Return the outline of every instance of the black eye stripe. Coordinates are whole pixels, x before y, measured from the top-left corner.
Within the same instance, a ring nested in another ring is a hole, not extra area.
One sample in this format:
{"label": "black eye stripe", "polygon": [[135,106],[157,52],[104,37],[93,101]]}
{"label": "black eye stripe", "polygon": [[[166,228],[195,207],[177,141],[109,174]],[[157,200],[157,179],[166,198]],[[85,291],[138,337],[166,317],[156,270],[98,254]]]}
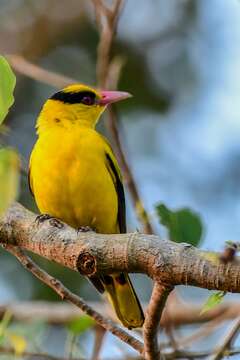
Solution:
{"label": "black eye stripe", "polygon": [[61,101],[61,102],[69,104],[74,104],[81,103],[83,99],[87,97],[91,99],[92,99],[92,103],[94,103],[96,98],[96,94],[90,91],[71,92],[68,92],[60,91],[51,96],[50,99],[55,100]]}

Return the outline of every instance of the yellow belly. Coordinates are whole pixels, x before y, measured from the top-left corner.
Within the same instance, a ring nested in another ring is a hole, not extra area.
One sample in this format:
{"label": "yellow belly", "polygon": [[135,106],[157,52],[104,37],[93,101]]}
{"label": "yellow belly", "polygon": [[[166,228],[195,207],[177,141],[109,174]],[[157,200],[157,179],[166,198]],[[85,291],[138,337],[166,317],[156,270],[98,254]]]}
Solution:
{"label": "yellow belly", "polygon": [[89,226],[95,228],[97,232],[106,233],[114,233],[118,232],[117,219],[118,202],[114,184],[106,166],[105,153],[105,145],[104,141],[97,132],[91,129],[83,128],[77,128],[72,131],[60,128],[41,135],[36,144],[32,153],[30,163],[30,178],[36,202],[41,213],[47,213],[58,218],[76,228],[83,226]]}

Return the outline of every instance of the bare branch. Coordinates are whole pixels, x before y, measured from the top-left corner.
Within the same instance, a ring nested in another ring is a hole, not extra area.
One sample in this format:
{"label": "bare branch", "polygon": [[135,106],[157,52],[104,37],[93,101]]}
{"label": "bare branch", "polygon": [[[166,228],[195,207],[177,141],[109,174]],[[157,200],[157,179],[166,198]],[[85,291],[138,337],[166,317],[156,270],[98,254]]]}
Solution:
{"label": "bare branch", "polygon": [[57,220],[51,219],[39,224],[36,220],[36,215],[27,210],[19,204],[14,204],[0,220],[0,242],[9,248],[22,261],[24,265],[44,282],[50,286],[62,296],[76,305],[92,317],[102,326],[135,348],[142,354],[143,350],[142,344],[112,322],[96,312],[75,295],[70,292],[58,281],[52,278],[34,265],[27,257],[22,257],[22,253],[16,246],[20,247],[38,254],[88,276],[105,273],[113,273],[118,271],[131,272],[139,272],[147,274],[156,281],[160,281],[168,286],[156,283],[148,311],[145,326],[145,338],[147,350],[151,355],[151,349],[157,350],[150,340],[156,331],[166,297],[173,286],[179,284],[185,284],[226,291],[240,292],[240,262],[238,256],[231,262],[225,263],[220,260],[220,254],[202,251],[186,244],[179,244],[164,240],[156,236],[137,233],[129,234],[97,234],[93,232],[85,233],[80,233]]}
{"label": "bare branch", "polygon": [[117,112],[115,106],[108,107],[109,120],[108,125],[111,135],[114,140],[115,147],[114,147],[121,169],[123,173],[124,180],[128,188],[131,195],[135,210],[138,218],[140,222],[143,226],[144,233],[149,234],[153,234],[154,232],[150,222],[149,217],[143,205],[143,203],[138,192],[137,186],[132,173],[125,156],[123,150],[121,143],[117,126],[118,121],[117,118]]}
{"label": "bare branch", "polygon": [[157,336],[159,324],[164,307],[168,296],[170,292],[173,288],[162,284],[158,282],[155,282],[151,297],[150,302],[147,309],[146,314],[143,331],[144,339],[144,352],[146,360],[155,360],[160,359],[160,353],[158,345]]}
{"label": "bare branch", "polygon": [[[56,324],[63,325],[79,317],[79,310],[71,304],[58,302],[38,301],[27,301],[0,303],[0,320],[6,311],[10,311],[14,319],[23,322],[29,322],[32,318],[42,320],[50,324]],[[191,303],[186,304],[181,302],[171,305],[166,311],[164,309],[160,323],[161,328],[166,328],[170,325],[174,327],[191,324],[197,324],[206,323],[210,324],[215,320],[219,322],[233,320],[240,316],[240,304],[237,302],[227,302],[219,305],[205,313],[200,315],[202,307]],[[90,306],[95,309],[100,313],[115,320],[116,318],[115,314],[110,306],[105,302],[89,302]],[[145,309],[147,304],[142,304]],[[185,339],[183,339],[184,343],[185,345]]]}
{"label": "bare branch", "polygon": [[[205,358],[210,355],[211,355],[211,351],[174,351],[176,352],[172,352],[164,353],[164,359],[168,360],[179,359],[200,359]],[[32,357],[37,360],[37,359],[42,360],[69,360],[69,358],[56,356],[48,354],[44,352],[34,352],[26,351],[21,354],[21,358],[27,358]],[[8,347],[2,347],[4,346],[0,347],[0,354],[16,355],[15,354],[15,349]],[[240,348],[235,348],[237,349],[230,350],[228,353],[228,357],[233,356],[240,354]],[[142,357],[129,357],[126,359],[133,360],[142,360]],[[85,360],[87,359],[79,358],[73,358],[73,360]],[[107,360],[111,360],[113,359],[109,357],[105,359]]]}
{"label": "bare branch", "polygon": [[214,351],[214,354],[211,360],[218,360],[222,359],[225,355],[226,353],[228,354],[230,348],[234,340],[237,336],[240,330],[240,317],[238,317],[233,326],[231,330],[227,333],[226,337],[222,340],[221,339],[221,344],[219,347],[219,349]]}
{"label": "bare branch", "polygon": [[[34,319],[43,321],[49,324],[60,325],[65,325],[79,317],[80,313],[78,308],[70,303],[36,300],[32,301],[21,301],[4,303],[0,304],[0,320],[4,315],[7,310],[11,313],[14,320],[22,322],[28,322]],[[111,308],[107,304],[106,302],[101,302],[90,302],[89,305],[100,313],[115,320],[114,314]]]}
{"label": "bare branch", "polygon": [[102,17],[101,19],[102,5],[103,5],[101,0],[92,0],[92,1],[94,8],[95,12],[95,16],[96,24],[98,29],[102,29]]}
{"label": "bare branch", "polygon": [[166,240],[162,240],[157,236],[138,233],[122,234],[97,234],[93,232],[79,233],[74,229],[58,221],[48,220],[40,224],[35,221],[36,215],[29,211],[19,204],[15,203],[0,220],[0,241],[7,244],[16,245],[38,254],[88,276],[99,274],[109,274],[120,271],[145,273],[156,281],[160,281],[170,286],[179,285],[191,285],[211,289],[235,292],[240,292],[240,262],[238,256],[231,262],[226,264],[222,263],[218,253],[203,251],[184,243],[179,244]]}
{"label": "bare branch", "polygon": [[[196,359],[200,359],[208,357],[212,353],[209,351],[182,351],[178,350],[178,351],[168,353],[164,353],[164,360],[186,359],[191,359],[195,360]],[[239,349],[234,349],[228,352],[228,356],[234,356],[240,354],[240,349],[238,348]]]}
{"label": "bare branch", "polygon": [[55,291],[61,298],[66,300],[72,303],[78,307],[84,312],[88,315],[92,317],[98,324],[129,345],[139,352],[141,354],[143,351],[143,346],[141,342],[129,334],[119,326],[111,320],[106,318],[97,312],[88,305],[79,297],[66,288],[59,280],[51,276],[46,272],[40,268],[37,264],[33,262],[31,258],[24,253],[21,249],[15,246],[5,244],[4,248],[16,257],[20,261],[23,266],[35,276]]}
{"label": "bare branch", "polygon": [[219,317],[213,320],[208,322],[203,325],[196,331],[191,334],[184,337],[178,339],[177,344],[177,348],[182,348],[188,346],[189,346],[193,343],[199,341],[199,340],[207,337],[212,333],[220,326],[223,321],[222,317],[220,315]]}
{"label": "bare branch", "polygon": [[[93,0],[94,8],[95,6],[96,21],[100,34],[100,39],[98,47],[97,68],[97,78],[98,86],[102,88],[107,87],[113,88],[118,86],[117,85],[123,63],[123,61],[118,62],[116,67],[116,59],[111,60],[111,50],[115,33],[116,33],[118,20],[123,3],[123,0],[116,0],[112,8],[112,9],[107,8],[107,12],[103,1]],[[109,107],[108,112],[108,122],[107,122],[111,136],[114,142],[114,147],[121,169],[123,173],[123,177],[127,185],[132,198],[136,213],[145,233],[152,234],[154,233],[148,216],[145,210],[136,186],[136,182],[126,159],[120,139],[117,124],[118,122],[116,108]]]}
{"label": "bare branch", "polygon": [[100,39],[98,47],[97,68],[97,74],[98,84],[101,88],[105,88],[107,86],[109,66],[110,66],[110,54],[114,37],[116,31],[118,18],[120,14],[120,9],[122,4],[122,0],[116,0],[111,10],[106,6],[103,1],[94,0],[93,2],[95,9],[96,18],[96,22],[98,26],[100,34]]}
{"label": "bare branch", "polygon": [[[144,235],[140,234],[104,235],[92,233],[79,234],[74,230],[65,225],[53,226],[54,222],[49,222],[39,225],[35,223],[35,215],[26,210],[16,203],[0,221],[0,236],[1,242],[13,245],[6,245],[19,259],[19,255],[26,267],[45,282],[41,269],[36,271],[30,259],[22,256],[22,252],[15,246],[18,245],[78,271],[78,267],[89,270],[93,268],[78,263],[80,254],[81,262],[89,264],[90,254],[95,260],[96,271],[103,271],[111,273],[119,269],[127,271],[139,271],[147,273],[156,279],[161,279],[170,286],[176,284],[182,284],[186,282],[190,284],[210,288],[240,292],[239,276],[240,272],[240,263],[238,258],[229,264],[224,264],[219,260],[219,254],[204,252],[182,244],[177,244],[166,241],[162,241],[155,236]],[[149,324],[150,334],[154,335],[161,313],[165,298],[158,295],[168,295],[169,288],[156,283],[148,311],[146,321],[145,330]],[[92,316],[97,319],[90,308],[75,295],[67,292],[61,283],[47,275],[48,279],[47,283],[63,297],[75,304]],[[177,359],[184,352],[174,351],[174,355]],[[103,319],[107,321],[107,326],[111,326],[111,320]],[[77,258],[67,260],[68,256],[71,259],[75,253]],[[134,348],[139,347],[138,339],[136,344]],[[194,353],[195,358],[202,357]],[[215,317],[220,312],[215,310]],[[134,256],[140,252],[139,256]]]}
{"label": "bare branch", "polygon": [[5,55],[5,56],[13,68],[18,72],[33,79],[57,88],[62,88],[74,83],[78,82],[77,80],[58,74],[44,69],[34,64],[33,64],[26,60],[21,56],[20,55],[8,54],[9,55]]}
{"label": "bare branch", "polygon": [[[69,360],[68,358],[64,357],[64,358],[62,357],[51,355],[47,353],[43,352],[23,351],[25,352],[21,353],[21,358],[25,358],[25,357],[29,359],[29,358],[43,360]],[[16,356],[16,352],[14,348],[2,346],[0,346],[0,354],[10,355]],[[85,360],[82,358],[75,358],[71,360]]]}
{"label": "bare branch", "polygon": [[99,355],[102,348],[103,343],[105,334],[106,334],[106,330],[102,327],[97,325],[95,328],[95,336],[93,352],[91,359],[92,360],[99,360]]}

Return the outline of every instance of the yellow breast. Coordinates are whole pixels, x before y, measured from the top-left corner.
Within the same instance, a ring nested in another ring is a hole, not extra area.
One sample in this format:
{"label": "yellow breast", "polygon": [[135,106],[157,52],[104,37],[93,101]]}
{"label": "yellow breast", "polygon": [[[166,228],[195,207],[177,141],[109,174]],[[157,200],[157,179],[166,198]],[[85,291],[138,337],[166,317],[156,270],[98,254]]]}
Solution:
{"label": "yellow breast", "polygon": [[41,213],[47,213],[62,220],[75,228],[82,226],[90,226],[96,229],[97,232],[106,233],[113,233],[117,232],[117,220],[118,202],[115,187],[110,174],[106,166],[106,158],[105,156],[106,144],[104,140],[95,130],[88,128],[74,126],[70,131],[60,127],[45,132],[40,136],[32,152],[30,162],[30,179],[36,202]]}

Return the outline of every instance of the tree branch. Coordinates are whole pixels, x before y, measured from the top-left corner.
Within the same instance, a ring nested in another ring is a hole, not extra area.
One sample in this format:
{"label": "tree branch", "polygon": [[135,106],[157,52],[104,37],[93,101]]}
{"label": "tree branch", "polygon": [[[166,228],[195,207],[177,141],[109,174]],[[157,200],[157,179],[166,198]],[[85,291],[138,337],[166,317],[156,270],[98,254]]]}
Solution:
{"label": "tree branch", "polygon": [[110,62],[110,54],[115,33],[116,33],[118,19],[120,15],[120,11],[123,1],[124,0],[116,0],[111,8],[106,6],[103,1],[96,0],[92,0],[95,9],[96,21],[97,26],[100,34],[100,40],[98,45],[97,68],[97,81],[99,86],[103,88],[107,87],[108,83],[108,78]]}
{"label": "tree branch", "polygon": [[139,194],[138,189],[129,165],[124,154],[121,143],[117,126],[118,120],[118,114],[115,106],[108,107],[109,121],[108,128],[109,128],[111,135],[114,140],[115,146],[115,150],[121,169],[123,173],[124,180],[126,184],[131,195],[132,200],[138,220],[142,224],[143,228],[143,232],[147,234],[154,234],[154,231],[150,222],[149,217],[145,209],[142,201]]}
{"label": "tree branch", "polygon": [[25,58],[20,55],[12,54],[6,54],[5,56],[15,71],[19,73],[29,77],[35,80],[57,88],[62,88],[74,83],[79,82],[75,79],[47,70],[26,60]]}
{"label": "tree branch", "polygon": [[73,293],[69,290],[57,279],[53,277],[43,270],[28,256],[22,251],[19,247],[7,244],[3,244],[5,249],[16,257],[24,267],[40,280],[51,288],[63,299],[67,300],[75,305],[88,315],[94,319],[97,323],[117,337],[132,347],[140,353],[143,353],[143,344],[138,340],[129,334],[119,326],[111,320],[106,318],[86,304],[82,299]]}
{"label": "tree branch", "polygon": [[211,360],[219,360],[223,358],[229,351],[234,340],[237,336],[240,330],[240,317],[238,317],[234,324],[232,328],[227,334],[223,340],[221,340],[221,344],[220,344],[218,349],[214,351],[214,354]]}
{"label": "tree branch", "polygon": [[[96,23],[98,27],[100,35],[100,39],[98,47],[97,66],[97,83],[100,88],[110,87],[114,89],[117,85],[123,63],[123,61],[116,62],[115,59],[111,60],[111,51],[115,33],[116,33],[118,21],[120,15],[120,11],[123,5],[123,0],[115,0],[115,2],[111,9],[106,6],[103,1],[96,0],[92,0],[95,9]],[[126,159],[118,132],[118,118],[116,108],[117,107],[109,106],[108,111],[108,122],[107,122],[110,133],[114,143],[114,149],[122,171],[124,180],[126,183],[132,198],[136,213],[140,223],[143,225],[143,230],[145,233],[152,234],[154,233],[150,220],[141,200],[134,177]]]}
{"label": "tree branch", "polygon": [[240,292],[240,260],[236,257],[232,262],[226,263],[221,261],[220,254],[202,251],[184,243],[180,244],[161,239],[156,236],[137,233],[127,234],[97,234],[93,232],[79,233],[74,229],[55,219],[50,219],[40,224],[36,219],[36,215],[29,211],[19,204],[15,203],[9,209],[4,216],[0,218],[0,242],[4,245],[32,272],[56,291],[63,297],[70,301],[92,317],[102,326],[143,354],[143,347],[141,343],[112,322],[96,312],[75,295],[70,292],[57,280],[51,277],[38,267],[19,250],[17,246],[35,253],[85,275],[90,276],[98,274],[119,272],[138,272],[148,274],[156,283],[148,311],[145,328],[145,340],[148,351],[155,351],[154,342],[150,343],[151,335],[156,335],[156,329],[166,297],[174,285],[182,284],[233,292]]}
{"label": "tree branch", "polygon": [[[69,360],[69,358],[56,356],[48,354],[48,353],[28,351],[23,351],[25,352],[21,353],[20,359],[26,358],[30,359],[41,360]],[[14,356],[14,359],[16,357],[16,353],[15,349],[10,347],[0,346],[0,353],[1,355],[5,354],[6,355],[10,355]],[[86,360],[88,359],[80,358],[75,358],[71,360]],[[13,358],[12,356],[11,359]]]}
{"label": "tree branch", "polygon": [[[8,311],[12,314],[13,318],[19,321],[24,322],[30,321],[32,318],[41,320],[50,324],[63,325],[79,317],[79,310],[71,304],[49,301],[33,301],[27,301],[0,303],[0,320],[6,311]],[[168,328],[170,324],[173,327],[184,326],[182,325],[209,323],[215,320],[224,321],[233,320],[240,316],[240,304],[237,302],[226,302],[217,306],[201,315],[202,305],[197,306],[191,303],[186,304],[182,303],[171,303],[167,311],[163,311],[160,323],[161,328]],[[115,320],[116,319],[115,314],[110,307],[105,304],[107,303],[95,302],[89,302],[90,306],[95,309],[100,313]],[[147,304],[142,304],[143,308],[145,308]]]}
{"label": "tree branch", "polygon": [[18,247],[31,251],[88,276],[99,273],[112,273],[116,271],[139,272],[148,274],[156,282],[146,317],[145,332],[146,355],[147,359],[154,359],[153,355],[157,348],[153,348],[152,339],[156,337],[156,331],[166,297],[174,285],[185,284],[225,291],[240,292],[240,261],[238,257],[226,264],[220,260],[220,254],[203,251],[183,243],[179,244],[164,240],[156,236],[136,233],[130,234],[97,234],[93,232],[80,233],[55,219],[51,219],[42,223],[36,222],[36,215],[29,211],[19,204],[15,203],[9,209],[5,215],[0,218],[0,242],[18,258],[28,270],[54,289],[62,297],[76,305],[92,317],[102,326],[143,354],[143,347],[142,343],[130,335],[120,327],[104,317],[87,305],[78,297],[65,288],[60,282],[49,275],[32,262]]}
{"label": "tree branch", "polygon": [[123,234],[99,234],[92,232],[80,233],[67,225],[53,219],[40,223],[35,221],[36,215],[15,202],[0,220],[0,239],[1,243],[19,246],[63,265],[84,275],[90,276],[95,274],[112,273],[120,271],[145,273],[153,279],[161,282],[170,286],[179,285],[189,285],[218,290],[234,292],[240,292],[240,262],[238,257],[226,264],[222,263],[218,253],[203,251],[184,243],[179,244],[166,240],[162,240],[157,236],[137,233]]}
{"label": "tree branch", "polygon": [[93,353],[91,359],[92,360],[99,360],[99,356],[102,348],[103,342],[106,332],[106,330],[102,327],[97,325],[96,327],[95,325],[95,337],[94,342]]}
{"label": "tree branch", "polygon": [[160,358],[160,352],[158,344],[157,334],[160,321],[163,310],[168,296],[173,287],[166,286],[159,282],[155,282],[151,297],[150,302],[147,309],[146,314],[143,331],[144,339],[144,351],[146,360],[156,360]]}

